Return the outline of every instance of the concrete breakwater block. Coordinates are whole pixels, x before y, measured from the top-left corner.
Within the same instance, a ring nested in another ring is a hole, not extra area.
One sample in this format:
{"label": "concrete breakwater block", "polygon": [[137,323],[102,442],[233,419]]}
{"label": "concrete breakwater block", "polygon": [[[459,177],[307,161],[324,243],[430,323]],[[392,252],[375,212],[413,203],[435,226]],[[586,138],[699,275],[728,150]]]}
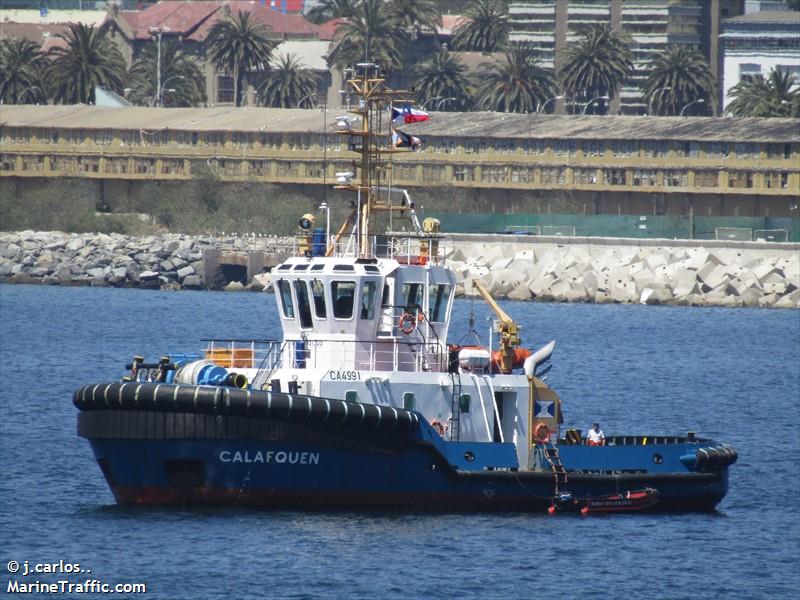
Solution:
{"label": "concrete breakwater block", "polygon": [[471,244],[466,242],[457,247],[464,259],[456,270],[458,281],[465,283],[479,277],[495,298],[523,299],[529,296],[541,300],[663,304],[735,306],[795,306],[793,293],[800,288],[800,256],[791,249],[720,248],[653,246],[638,247],[623,244],[537,245],[520,249],[519,245],[510,252],[502,252],[486,244]]}

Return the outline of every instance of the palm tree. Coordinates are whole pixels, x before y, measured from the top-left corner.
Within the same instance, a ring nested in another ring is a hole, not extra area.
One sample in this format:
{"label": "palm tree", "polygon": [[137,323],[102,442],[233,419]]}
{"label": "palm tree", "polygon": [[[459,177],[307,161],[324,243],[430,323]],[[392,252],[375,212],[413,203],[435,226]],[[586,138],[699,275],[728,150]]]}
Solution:
{"label": "palm tree", "polygon": [[9,39],[0,41],[0,102],[7,104],[43,103],[47,101],[47,96],[41,72],[46,63],[40,51],[38,44],[30,40],[22,39]]}
{"label": "palm tree", "polygon": [[454,49],[469,51],[494,52],[503,49],[507,43],[510,26],[507,4],[502,0],[472,0],[463,17],[453,32],[452,44]]}
{"label": "palm tree", "polygon": [[559,71],[559,76],[565,91],[579,102],[586,102],[598,97],[606,96],[613,97],[619,90],[627,77],[633,71],[632,53],[628,46],[629,38],[612,30],[608,25],[599,25],[588,29],[578,43],[568,46],[565,52],[564,61]]}
{"label": "palm tree", "polygon": [[246,73],[251,72],[261,73],[268,70],[271,54],[278,43],[268,39],[268,27],[257,21],[252,20],[249,12],[238,11],[237,16],[218,21],[210,31],[207,42],[209,46],[208,53],[212,62],[218,70],[233,77],[234,89],[234,102],[237,107],[241,104],[240,90]]}
{"label": "palm tree", "polygon": [[684,46],[670,45],[654,57],[647,69],[648,77],[642,89],[643,95],[647,100],[652,114],[661,115],[679,115],[683,107],[696,100],[703,99],[707,107],[714,95],[715,83],[709,67],[702,55],[694,50]]}
{"label": "palm tree", "polygon": [[766,78],[761,74],[745,77],[729,91],[733,99],[727,106],[726,110],[736,117],[800,117],[800,90],[796,89],[797,81],[793,75],[778,68],[774,68]]}
{"label": "palm tree", "polygon": [[341,18],[348,18],[354,14],[354,8],[355,0],[320,0],[317,5],[310,9],[306,16],[308,20],[316,24],[320,24],[332,19]]}
{"label": "palm tree", "polygon": [[159,104],[159,94],[165,106],[192,106],[205,101],[205,87],[204,76],[200,68],[186,52],[178,41],[163,42],[161,48],[161,95],[157,89],[158,82],[158,58],[156,45],[152,43],[146,46],[139,58],[133,64],[128,77],[128,87],[132,89],[129,98],[134,104],[145,105]]}
{"label": "palm tree", "polygon": [[500,64],[490,62],[480,65],[478,73],[480,82],[477,95],[483,108],[496,111],[526,113],[535,112],[541,104],[555,95],[556,85],[552,72],[539,66],[532,49],[520,43],[514,43],[505,54],[504,62]]}
{"label": "palm tree", "polygon": [[259,102],[267,106],[286,108],[294,108],[303,99],[314,94],[318,88],[319,79],[312,69],[304,67],[293,55],[280,56],[280,64],[270,70],[257,85],[258,97]]}
{"label": "palm tree", "polygon": [[414,33],[418,37],[422,28],[434,31],[442,25],[441,9],[437,0],[388,0],[386,11],[388,18],[394,21],[396,25]]}
{"label": "palm tree", "polygon": [[444,48],[442,48],[428,60],[422,63],[415,69],[416,75],[413,86],[417,93],[418,98],[426,99],[439,98],[441,102],[446,99],[455,98],[449,102],[442,102],[443,110],[463,111],[470,110],[473,103],[472,92],[469,78],[467,74],[467,69],[459,59]]}
{"label": "palm tree", "polygon": [[402,50],[407,38],[405,31],[395,23],[388,11],[388,6],[381,0],[360,0],[355,6],[353,15],[337,28],[334,38],[335,46],[329,56],[329,63],[342,68],[366,61],[374,62],[389,70],[402,66]]}
{"label": "palm tree", "polygon": [[103,87],[118,93],[122,93],[125,64],[124,58],[114,43],[106,37],[107,30],[104,26],[98,29],[79,23],[71,23],[67,31],[58,36],[66,42],[66,47],[53,47],[48,54],[54,59],[47,71],[47,76],[53,87],[54,101],[65,103],[93,103],[95,99],[95,87]]}

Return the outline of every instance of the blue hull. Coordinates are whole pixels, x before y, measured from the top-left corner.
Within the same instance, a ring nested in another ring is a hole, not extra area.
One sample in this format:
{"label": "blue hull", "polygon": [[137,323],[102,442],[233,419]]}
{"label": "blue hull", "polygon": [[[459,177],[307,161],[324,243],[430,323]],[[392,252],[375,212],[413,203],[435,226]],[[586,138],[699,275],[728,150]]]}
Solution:
{"label": "blue hull", "polygon": [[[296,440],[298,430],[288,426],[284,435],[276,435],[274,440],[234,439],[135,439],[135,429],[130,439],[90,438],[91,447],[118,502],[128,504],[247,506],[265,508],[314,509],[386,509],[448,511],[547,511],[554,493],[553,473],[502,469],[467,471],[454,468],[435,443],[413,438],[381,440],[353,432],[331,431],[328,440],[318,440],[327,433],[319,428],[307,433],[312,443]],[[569,490],[577,497],[597,496],[654,486],[661,498],[652,511],[711,511],[727,493],[728,478],[726,469],[711,473],[688,472],[678,473],[569,473]],[[343,433],[357,443],[343,444]],[[183,431],[194,436],[203,434]]]}

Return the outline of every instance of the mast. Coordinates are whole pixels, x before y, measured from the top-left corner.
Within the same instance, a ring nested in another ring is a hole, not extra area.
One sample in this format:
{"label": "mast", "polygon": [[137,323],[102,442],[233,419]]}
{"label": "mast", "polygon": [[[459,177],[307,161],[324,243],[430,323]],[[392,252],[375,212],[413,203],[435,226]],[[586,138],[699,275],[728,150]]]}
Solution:
{"label": "mast", "polygon": [[[393,148],[391,142],[392,138],[391,115],[387,116],[387,110],[394,103],[413,103],[409,92],[390,89],[385,83],[385,74],[377,64],[365,62],[357,64],[355,68],[345,69],[346,84],[359,99],[357,107],[348,111],[361,119],[360,128],[353,128],[349,119],[339,117],[340,134],[348,136],[348,148],[360,153],[360,160],[352,162],[360,167],[360,173],[353,173],[352,181],[334,187],[352,191],[358,194],[355,221],[357,228],[357,253],[359,258],[371,258],[370,223],[372,213],[376,210],[397,210],[388,198],[384,204],[378,196],[382,172],[387,168],[382,156],[399,151]],[[388,119],[388,129],[384,131],[384,118]]]}

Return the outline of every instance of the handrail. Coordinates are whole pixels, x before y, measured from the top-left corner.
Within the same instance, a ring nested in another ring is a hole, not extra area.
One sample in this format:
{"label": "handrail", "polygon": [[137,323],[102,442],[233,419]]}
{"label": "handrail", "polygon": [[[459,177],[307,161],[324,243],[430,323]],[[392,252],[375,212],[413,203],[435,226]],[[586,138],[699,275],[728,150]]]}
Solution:
{"label": "handrail", "polygon": [[[416,372],[444,372],[446,368],[447,349],[439,342],[417,341],[388,337],[383,339],[353,340],[324,338],[312,340],[225,340],[225,345],[218,345],[219,340],[210,340],[205,349],[207,357],[226,367],[253,368],[258,369],[253,381],[266,380],[276,369],[293,364],[298,360],[298,344],[302,342],[305,346],[302,358],[305,368],[327,368]],[[237,350],[243,351],[245,356],[238,355]]]}

